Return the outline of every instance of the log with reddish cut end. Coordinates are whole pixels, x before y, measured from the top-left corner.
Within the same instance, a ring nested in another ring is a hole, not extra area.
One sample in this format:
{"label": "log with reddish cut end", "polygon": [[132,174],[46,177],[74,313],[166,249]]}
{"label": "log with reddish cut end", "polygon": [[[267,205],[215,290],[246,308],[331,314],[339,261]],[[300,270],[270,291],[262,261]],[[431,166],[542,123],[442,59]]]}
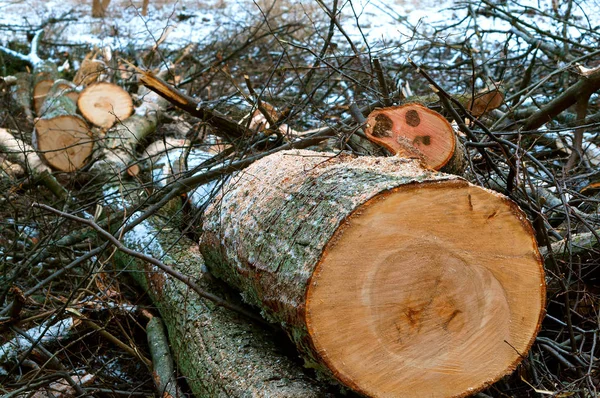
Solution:
{"label": "log with reddish cut end", "polygon": [[133,108],[133,102],[130,95],[123,88],[111,83],[101,82],[89,86],[81,92],[77,104],[82,115],[93,124],[102,128],[107,129],[111,127],[118,121],[124,120],[131,115]]}
{"label": "log with reddish cut end", "polygon": [[370,140],[383,146],[396,155],[408,157],[414,157],[415,149],[423,155],[425,165],[435,170],[441,169],[452,159],[456,146],[456,137],[450,124],[443,116],[419,104],[413,103],[399,106],[376,109],[368,116],[365,132]]}

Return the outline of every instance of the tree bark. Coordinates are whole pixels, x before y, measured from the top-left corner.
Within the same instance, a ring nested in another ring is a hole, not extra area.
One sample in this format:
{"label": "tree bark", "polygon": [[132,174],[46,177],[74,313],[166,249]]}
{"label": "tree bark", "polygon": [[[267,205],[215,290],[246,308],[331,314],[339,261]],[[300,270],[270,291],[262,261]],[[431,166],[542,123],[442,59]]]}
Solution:
{"label": "tree bark", "polygon": [[302,353],[307,365],[334,377],[356,391],[371,396],[451,397],[468,395],[491,384],[514,369],[532,345],[541,322],[545,297],[544,273],[532,229],[518,206],[499,194],[472,185],[460,178],[422,169],[408,159],[338,156],[307,151],[286,151],[265,158],[235,175],[207,210],[200,247],[211,272],[239,289],[247,302],[260,308],[268,320],[280,323]]}
{"label": "tree bark", "polygon": [[[329,396],[327,391],[304,373],[300,366],[281,353],[275,343],[276,337],[273,332],[251,322],[238,314],[199,297],[184,283],[173,278],[158,269],[140,260],[119,255],[117,261],[131,271],[132,275],[148,294],[156,305],[167,328],[175,359],[182,373],[186,376],[188,384],[197,397],[273,397],[319,398]],[[224,298],[229,293],[206,273],[203,259],[194,243],[159,221],[159,217],[153,217],[124,235],[123,241],[128,247],[152,256],[186,275],[193,275],[200,287]]]}
{"label": "tree bark", "polygon": [[143,16],[147,16],[149,1],[150,0],[143,0],[142,10],[141,13]]}
{"label": "tree bark", "polygon": [[16,79],[16,83],[11,88],[12,97],[15,103],[24,113],[27,119],[31,122],[33,121],[32,102],[32,81],[31,74],[24,72],[19,73],[15,74]]}
{"label": "tree bark", "polygon": [[106,11],[107,10],[110,3],[110,0],[93,0],[92,9],[92,17],[97,18],[101,18],[105,17]]}

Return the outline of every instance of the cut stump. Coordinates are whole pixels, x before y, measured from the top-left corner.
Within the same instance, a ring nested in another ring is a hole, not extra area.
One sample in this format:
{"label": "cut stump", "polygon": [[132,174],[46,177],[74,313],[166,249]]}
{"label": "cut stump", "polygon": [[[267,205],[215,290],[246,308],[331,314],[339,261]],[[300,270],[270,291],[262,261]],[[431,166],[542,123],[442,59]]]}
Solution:
{"label": "cut stump", "polygon": [[68,96],[61,81],[57,81],[48,93],[46,100],[41,109],[42,116],[36,121],[33,137],[33,145],[43,159],[54,169],[70,172],[77,170],[84,166],[92,152],[93,146],[92,136],[87,124],[83,118],[76,113],[77,108],[74,101]]}
{"label": "cut stump", "polygon": [[383,158],[339,156],[308,151],[285,151],[263,159],[233,177],[207,210],[201,246],[208,267],[217,276],[239,289],[246,301],[259,307],[268,320],[280,323],[301,352],[307,364],[337,379],[357,392],[374,397],[463,397],[482,389],[512,371],[528,351],[539,329],[544,307],[545,291],[543,267],[531,226],[518,206],[503,196],[455,177],[420,168],[416,162],[396,157]]}
{"label": "cut stump", "polygon": [[114,84],[105,82],[101,82],[89,86],[82,91],[77,102],[80,111],[85,118],[91,123],[104,129],[108,129],[114,125],[117,121],[126,119],[133,113],[133,102],[129,93],[122,88]]}

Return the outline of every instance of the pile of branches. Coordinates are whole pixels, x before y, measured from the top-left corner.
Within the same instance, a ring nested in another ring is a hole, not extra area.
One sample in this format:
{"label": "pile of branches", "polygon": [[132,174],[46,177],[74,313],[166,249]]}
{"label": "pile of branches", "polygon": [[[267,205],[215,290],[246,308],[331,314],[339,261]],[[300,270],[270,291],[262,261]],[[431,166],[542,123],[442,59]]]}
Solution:
{"label": "pile of branches", "polygon": [[[356,38],[348,32],[357,11],[337,1],[329,5],[319,1],[308,24],[288,20],[278,7],[262,9],[261,17],[236,30],[236,34],[199,47],[195,43],[175,51],[162,51],[160,45],[137,54],[95,51],[87,57],[103,65],[98,75],[132,94],[136,115],[151,123],[140,133],[125,119],[91,131],[92,151],[79,167],[65,170],[49,167],[48,154],[31,140],[35,125],[44,115],[22,104],[16,78],[5,76],[0,81],[0,130],[8,133],[0,143],[0,309],[0,388],[3,394],[78,394],[147,395],[176,385],[186,391],[186,382],[173,383],[170,369],[162,382],[150,374],[157,360],[146,346],[146,323],[153,317],[149,297],[141,296],[123,267],[139,258],[171,272],[164,256],[123,237],[148,221],[158,223],[153,235],[165,228],[177,230],[178,241],[172,243],[170,256],[189,252],[201,233],[202,212],[228,176],[259,159],[284,149],[301,148],[382,156],[388,153],[365,138],[365,119],[373,109],[416,101],[444,115],[455,127],[466,150],[468,166],[463,176],[473,183],[503,193],[519,204],[532,222],[547,271],[547,313],[534,346],[516,371],[477,395],[483,397],[555,395],[597,397],[600,376],[598,335],[600,331],[600,195],[600,100],[600,33],[574,1],[540,10],[510,2],[457,2],[450,12],[463,17],[457,22],[418,27],[397,16],[406,34],[399,40]],[[252,309],[243,307],[223,285],[216,287],[219,298],[197,285],[198,274],[175,276],[199,295],[263,329]],[[27,64],[34,69],[42,59],[59,66],[58,51],[42,40],[37,26],[30,29],[33,39],[29,55],[2,48],[6,66]],[[480,93],[499,92],[502,102],[479,111],[473,106]],[[289,370],[313,386],[318,385],[310,371]],[[44,25],[45,37],[53,36],[51,23]],[[319,386],[319,396],[338,391]],[[265,331],[274,340],[282,340],[277,332]],[[299,367],[287,352],[290,369]],[[73,79],[72,72],[62,70],[62,78]]]}

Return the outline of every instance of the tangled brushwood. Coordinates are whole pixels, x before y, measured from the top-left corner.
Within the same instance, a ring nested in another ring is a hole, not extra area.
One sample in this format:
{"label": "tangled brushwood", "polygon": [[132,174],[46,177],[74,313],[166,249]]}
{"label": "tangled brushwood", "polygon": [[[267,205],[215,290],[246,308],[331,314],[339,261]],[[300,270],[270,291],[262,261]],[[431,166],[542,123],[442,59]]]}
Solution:
{"label": "tangled brushwood", "polygon": [[[82,4],[45,11],[39,1],[25,0],[7,3],[6,13],[38,8],[38,17],[19,23],[0,22],[0,56],[0,391],[5,397],[96,396],[317,397],[339,396],[412,397],[598,397],[600,382],[600,23],[597,0],[556,2],[453,1],[440,11],[437,4],[377,1],[288,2],[279,0],[182,2],[115,0]],[[436,23],[418,16],[439,13]]]}

